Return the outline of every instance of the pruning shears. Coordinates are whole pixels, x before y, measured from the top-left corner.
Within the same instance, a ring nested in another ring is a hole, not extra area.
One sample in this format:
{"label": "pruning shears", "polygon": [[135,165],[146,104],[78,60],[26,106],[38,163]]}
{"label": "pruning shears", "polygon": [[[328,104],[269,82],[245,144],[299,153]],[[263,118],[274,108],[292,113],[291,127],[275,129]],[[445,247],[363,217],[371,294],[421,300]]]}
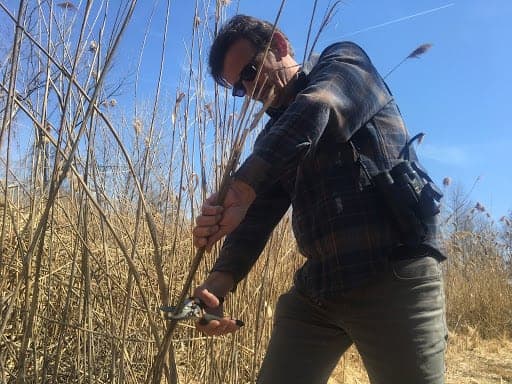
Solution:
{"label": "pruning shears", "polygon": [[[220,320],[221,317],[208,313],[204,310],[208,307],[200,298],[190,297],[185,302],[181,311],[176,313],[177,306],[163,306],[159,308],[163,312],[165,320],[175,320],[179,321],[199,318],[200,325],[206,325],[212,320]],[[244,322],[240,320],[235,320],[236,324],[240,327],[244,326]],[[218,297],[220,304],[222,304],[224,300],[222,297]]]}

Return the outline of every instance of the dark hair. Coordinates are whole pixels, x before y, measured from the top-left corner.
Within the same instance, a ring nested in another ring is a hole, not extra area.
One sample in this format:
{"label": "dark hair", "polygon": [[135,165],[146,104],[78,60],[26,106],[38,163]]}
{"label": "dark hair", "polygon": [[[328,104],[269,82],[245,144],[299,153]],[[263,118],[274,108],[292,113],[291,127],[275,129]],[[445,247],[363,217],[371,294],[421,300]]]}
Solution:
{"label": "dark hair", "polygon": [[[216,36],[210,49],[209,58],[209,64],[210,72],[215,82],[226,87],[230,86],[222,76],[224,60],[227,52],[232,45],[242,37],[252,43],[258,53],[264,51],[272,37],[273,24],[250,16],[240,14],[234,16],[224,24]],[[288,49],[291,56],[293,56],[293,52],[290,43],[284,34],[276,27],[275,30],[281,33],[285,38],[288,44]]]}

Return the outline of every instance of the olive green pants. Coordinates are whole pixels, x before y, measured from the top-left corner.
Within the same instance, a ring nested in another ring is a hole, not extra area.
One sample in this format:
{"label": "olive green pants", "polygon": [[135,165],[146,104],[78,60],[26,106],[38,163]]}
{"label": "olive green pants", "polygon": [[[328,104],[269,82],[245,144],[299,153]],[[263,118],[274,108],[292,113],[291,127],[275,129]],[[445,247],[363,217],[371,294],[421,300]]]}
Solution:
{"label": "olive green pants", "polygon": [[258,380],[258,384],[315,384],[326,383],[343,353],[354,343],[362,358],[372,384],[444,384],[444,354],[446,346],[447,332],[445,316],[445,299],[439,262],[431,256],[391,262],[390,268],[371,284],[348,292],[333,300],[323,301],[309,299],[295,288],[280,297],[276,308],[273,332]]}

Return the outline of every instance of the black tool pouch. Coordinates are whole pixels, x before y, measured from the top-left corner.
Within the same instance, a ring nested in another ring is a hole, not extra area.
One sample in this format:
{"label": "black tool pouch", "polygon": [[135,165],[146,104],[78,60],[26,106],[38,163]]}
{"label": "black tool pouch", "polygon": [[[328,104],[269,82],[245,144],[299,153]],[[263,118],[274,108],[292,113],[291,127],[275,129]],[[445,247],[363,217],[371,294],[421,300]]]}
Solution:
{"label": "black tool pouch", "polygon": [[410,246],[416,246],[425,240],[428,232],[427,222],[431,218],[439,213],[439,202],[442,196],[441,192],[422,168],[415,162],[411,162],[407,160],[403,160],[388,171],[381,172],[372,177],[373,183],[383,198],[384,203],[394,220],[401,235],[401,239],[404,244]]}

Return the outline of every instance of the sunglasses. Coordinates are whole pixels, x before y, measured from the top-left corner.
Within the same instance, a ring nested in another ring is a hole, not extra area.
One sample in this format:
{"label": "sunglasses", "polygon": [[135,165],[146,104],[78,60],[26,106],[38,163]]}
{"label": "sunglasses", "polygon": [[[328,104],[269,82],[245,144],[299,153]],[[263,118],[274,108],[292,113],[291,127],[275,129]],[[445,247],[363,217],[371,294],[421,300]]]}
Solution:
{"label": "sunglasses", "polygon": [[234,83],[233,88],[232,95],[238,97],[244,97],[246,94],[246,90],[243,84],[243,81],[253,81],[256,77],[258,71],[258,67],[252,61],[244,67],[240,73],[240,77],[238,81]]}

